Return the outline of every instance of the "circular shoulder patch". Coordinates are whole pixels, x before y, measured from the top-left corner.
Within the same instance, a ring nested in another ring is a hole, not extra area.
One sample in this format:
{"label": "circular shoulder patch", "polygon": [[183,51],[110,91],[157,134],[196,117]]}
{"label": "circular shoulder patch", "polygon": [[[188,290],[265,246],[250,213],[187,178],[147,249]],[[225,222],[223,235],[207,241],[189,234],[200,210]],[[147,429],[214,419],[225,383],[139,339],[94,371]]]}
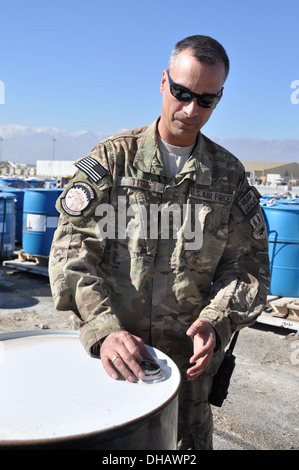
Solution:
{"label": "circular shoulder patch", "polygon": [[92,189],[89,185],[84,182],[76,182],[67,192],[65,196],[61,202],[62,206],[66,213],[75,216],[79,216],[82,214],[83,210],[87,208],[91,201],[94,197],[94,193]]}

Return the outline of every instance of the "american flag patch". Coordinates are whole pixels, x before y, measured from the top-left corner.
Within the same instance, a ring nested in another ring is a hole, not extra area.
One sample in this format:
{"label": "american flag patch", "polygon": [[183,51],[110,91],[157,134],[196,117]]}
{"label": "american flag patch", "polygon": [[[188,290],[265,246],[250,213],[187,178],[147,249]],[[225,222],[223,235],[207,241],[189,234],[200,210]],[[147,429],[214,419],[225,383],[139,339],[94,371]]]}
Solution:
{"label": "american flag patch", "polygon": [[75,163],[75,166],[82,171],[95,183],[96,183],[104,177],[108,172],[98,161],[91,157],[88,156],[84,158]]}

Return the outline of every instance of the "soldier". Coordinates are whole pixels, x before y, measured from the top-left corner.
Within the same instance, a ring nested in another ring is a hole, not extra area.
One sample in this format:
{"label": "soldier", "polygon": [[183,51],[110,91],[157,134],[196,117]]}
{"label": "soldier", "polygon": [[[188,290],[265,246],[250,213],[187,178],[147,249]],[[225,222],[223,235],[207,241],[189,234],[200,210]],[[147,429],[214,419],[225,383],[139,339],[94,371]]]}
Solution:
{"label": "soldier", "polygon": [[248,184],[243,167],[237,158],[202,134],[200,130],[208,120],[222,97],[224,84],[229,70],[229,60],[223,47],[214,39],[204,36],[191,36],[179,42],[172,52],[167,70],[163,71],[160,89],[163,99],[161,116],[151,125],[128,131],[99,143],[88,156],[75,163],[78,170],[58,201],[57,207],[61,214],[59,226],[54,237],[50,258],[50,280],[56,308],[66,315],[74,314],[81,320],[80,339],[89,354],[101,356],[103,367],[112,378],[117,379],[119,374],[131,382],[143,377],[140,361],[142,357],[149,357],[145,344],[153,345],[175,360],[183,376],[179,402],[178,449],[212,449],[212,414],[208,400],[213,378],[233,333],[254,322],[264,307],[269,286],[269,266],[266,230],[256,189]]}

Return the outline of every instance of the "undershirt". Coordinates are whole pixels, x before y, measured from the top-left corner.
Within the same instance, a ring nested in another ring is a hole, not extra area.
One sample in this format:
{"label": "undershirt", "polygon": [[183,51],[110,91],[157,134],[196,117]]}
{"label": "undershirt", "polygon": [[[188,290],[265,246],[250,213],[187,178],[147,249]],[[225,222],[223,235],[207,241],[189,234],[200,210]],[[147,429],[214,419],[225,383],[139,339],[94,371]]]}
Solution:
{"label": "undershirt", "polygon": [[192,146],[184,147],[174,146],[164,141],[158,136],[159,147],[162,155],[163,162],[169,174],[172,178],[176,176],[182,169],[185,163],[189,157],[195,144],[190,145]]}

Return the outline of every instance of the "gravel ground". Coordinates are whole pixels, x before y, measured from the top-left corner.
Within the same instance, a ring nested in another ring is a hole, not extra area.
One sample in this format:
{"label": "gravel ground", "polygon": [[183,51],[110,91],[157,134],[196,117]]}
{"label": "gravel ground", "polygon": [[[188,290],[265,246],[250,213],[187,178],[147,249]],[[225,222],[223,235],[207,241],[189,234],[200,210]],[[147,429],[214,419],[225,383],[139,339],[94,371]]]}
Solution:
{"label": "gravel ground", "polygon": [[[234,353],[236,357],[236,366],[232,378],[228,396],[221,408],[213,407],[215,428],[214,435],[214,450],[299,450],[298,408],[299,340],[294,331],[257,323],[253,327],[247,328],[240,333]],[[48,328],[53,329],[73,329],[74,325],[55,312],[47,277],[0,266],[0,281],[10,282],[5,291],[0,289],[0,333]]]}
{"label": "gravel ground", "polygon": [[244,329],[240,334],[234,353],[236,357],[236,367],[232,377],[228,396],[221,408],[214,409],[215,423],[214,444],[216,449],[255,450],[294,450],[299,448],[298,404],[299,400],[298,386],[299,366],[299,338],[295,336],[293,331],[268,326],[258,323],[253,327]]}

